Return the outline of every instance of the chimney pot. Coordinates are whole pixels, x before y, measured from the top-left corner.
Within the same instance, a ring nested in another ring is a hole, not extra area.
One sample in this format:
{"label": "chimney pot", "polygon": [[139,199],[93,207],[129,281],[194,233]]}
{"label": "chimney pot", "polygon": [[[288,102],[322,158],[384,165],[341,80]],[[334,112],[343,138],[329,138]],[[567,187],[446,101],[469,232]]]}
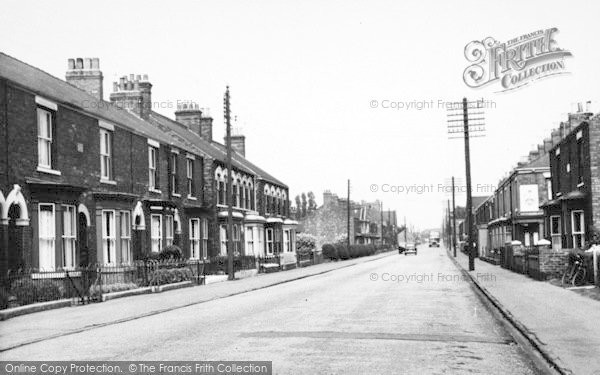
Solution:
{"label": "chimney pot", "polygon": [[133,82],[134,80],[134,74],[130,74],[129,79],[129,80]]}
{"label": "chimney pot", "polygon": [[143,76],[143,81],[148,81],[148,76],[149,75],[145,74]]}
{"label": "chimney pot", "polygon": [[118,82],[113,82],[113,92],[115,92],[119,91],[119,89]]}
{"label": "chimney pot", "polygon": [[84,69],[91,70],[91,58],[85,58],[84,61]]}
{"label": "chimney pot", "polygon": [[75,68],[75,60],[73,58],[69,58],[71,59],[68,59],[68,69],[70,70],[74,70]]}
{"label": "chimney pot", "polygon": [[580,101],[578,104],[577,102],[577,106],[578,110],[577,112],[583,112],[583,105]]}
{"label": "chimney pot", "polygon": [[141,75],[136,75],[136,79],[134,80],[138,81],[141,81]]}
{"label": "chimney pot", "polygon": [[92,58],[91,65],[92,63],[91,68],[95,70],[99,70],[99,58]]}

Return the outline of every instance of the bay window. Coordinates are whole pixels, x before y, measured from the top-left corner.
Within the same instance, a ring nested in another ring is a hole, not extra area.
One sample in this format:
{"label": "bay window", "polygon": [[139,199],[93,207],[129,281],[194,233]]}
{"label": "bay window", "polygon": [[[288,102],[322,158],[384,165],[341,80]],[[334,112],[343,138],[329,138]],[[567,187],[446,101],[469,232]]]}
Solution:
{"label": "bay window", "polygon": [[162,249],[162,216],[157,214],[151,214],[151,251],[158,254]]}
{"label": "bay window", "polygon": [[129,211],[120,211],[120,235],[121,257],[121,262],[126,264],[130,264],[133,260],[131,244],[131,216]]}
{"label": "bay window", "polygon": [[171,215],[165,215],[165,238],[166,246],[168,246],[173,245],[173,241],[174,237],[173,238],[174,231],[174,227],[173,216]]}
{"label": "bay window", "polygon": [[190,259],[199,259],[200,255],[200,226],[199,219],[194,218],[189,220],[189,230],[190,252]]}
{"label": "bay window", "polygon": [[208,219],[204,218],[202,220],[202,256],[205,260],[208,256],[207,254],[208,252]]}
{"label": "bay window", "polygon": [[39,231],[38,235],[39,241],[39,269],[42,271],[53,271],[55,268],[55,208],[54,204],[46,204],[40,203],[38,207],[38,215]]}
{"label": "bay window", "polygon": [[71,269],[75,268],[76,262],[76,215],[75,206],[64,205],[63,208],[63,213],[62,256],[63,269]]}
{"label": "bay window", "polygon": [[104,263],[108,265],[110,264],[114,264],[116,256],[115,251],[116,244],[115,223],[115,211],[111,210],[102,210],[102,245],[103,249]]}

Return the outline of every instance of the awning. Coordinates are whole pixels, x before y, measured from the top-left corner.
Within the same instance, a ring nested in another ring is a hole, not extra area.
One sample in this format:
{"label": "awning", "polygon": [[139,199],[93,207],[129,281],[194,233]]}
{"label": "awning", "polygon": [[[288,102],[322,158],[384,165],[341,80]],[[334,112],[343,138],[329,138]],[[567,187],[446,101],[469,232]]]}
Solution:
{"label": "awning", "polygon": [[267,218],[266,222],[269,223],[283,223],[283,220],[279,218]]}
{"label": "awning", "polygon": [[289,219],[285,219],[283,222],[284,225],[298,225],[298,222],[294,220]]}

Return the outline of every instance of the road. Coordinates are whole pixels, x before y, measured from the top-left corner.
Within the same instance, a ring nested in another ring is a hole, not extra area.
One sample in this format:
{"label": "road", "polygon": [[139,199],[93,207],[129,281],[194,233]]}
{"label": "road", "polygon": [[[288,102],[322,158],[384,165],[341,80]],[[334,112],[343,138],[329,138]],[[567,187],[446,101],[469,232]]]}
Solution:
{"label": "road", "polygon": [[[421,246],[417,256],[394,255],[327,273],[258,290],[158,314],[27,345],[0,353],[0,360],[262,360],[272,361],[275,374],[444,374],[469,373],[492,374],[534,374],[538,373],[523,351],[485,307],[442,249]],[[134,297],[136,303],[144,303],[145,296]]]}

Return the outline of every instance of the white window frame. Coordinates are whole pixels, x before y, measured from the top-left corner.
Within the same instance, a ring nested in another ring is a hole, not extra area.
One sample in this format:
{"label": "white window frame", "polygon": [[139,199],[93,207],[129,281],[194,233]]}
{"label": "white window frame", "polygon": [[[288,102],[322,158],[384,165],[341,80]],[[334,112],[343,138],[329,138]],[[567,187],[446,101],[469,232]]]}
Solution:
{"label": "white window frame", "polygon": [[[117,250],[116,245],[116,214],[115,210],[102,210],[102,239],[103,261],[105,265],[111,265],[115,264],[116,260],[116,254]],[[106,214],[112,217],[112,221],[109,222],[110,225],[107,228],[106,218]]]}
{"label": "white window frame", "polygon": [[[551,237],[557,236],[561,236],[561,216],[559,215],[551,215],[550,218],[550,233]],[[558,232],[553,232],[553,219],[558,219]]]}
{"label": "white window frame", "polygon": [[[584,248],[585,244],[585,218],[583,210],[572,210],[571,213],[571,229],[573,244],[573,248]],[[575,231],[575,213],[580,213],[580,221],[581,231]],[[577,241],[577,236],[580,236],[581,243],[581,247],[576,247]]]}
{"label": "white window frame", "polygon": [[284,232],[284,252],[292,252],[291,229],[285,229]]}
{"label": "white window frame", "polygon": [[166,246],[170,246],[173,245],[174,239],[174,222],[173,215],[165,215],[165,238]]}
{"label": "white window frame", "polygon": [[206,218],[202,218],[201,221],[201,226],[202,246],[201,248],[203,260],[208,258],[208,219]]}
{"label": "white window frame", "polygon": [[171,192],[173,196],[179,197],[178,190],[178,177],[177,179],[179,153],[177,152],[171,151],[171,169],[170,173],[171,183]]}
{"label": "white window frame", "polygon": [[[56,217],[55,204],[51,203],[38,203],[38,228],[39,254],[39,267],[40,271],[55,271],[55,245]],[[46,226],[42,221],[42,207],[51,207],[52,217],[49,227]],[[48,247],[42,246],[44,240],[48,243]],[[48,253],[44,253],[43,248],[45,248]]]}
{"label": "white window frame", "polygon": [[[38,148],[38,167],[51,170],[52,168],[52,154],[53,132],[53,112],[46,109],[38,107],[37,110],[37,126]],[[45,121],[45,126],[46,134],[42,134],[42,117]],[[43,159],[47,158],[47,162]]]}
{"label": "white window frame", "polygon": [[274,252],[274,232],[273,228],[266,228],[265,232],[266,242],[267,247],[266,245],[267,254],[273,254]]}
{"label": "white window frame", "polygon": [[[62,217],[62,262],[63,268],[67,270],[74,269],[76,265],[76,246],[77,224],[77,220],[76,207],[73,205],[62,205]],[[70,229],[66,219],[70,217]]]}
{"label": "white window frame", "polygon": [[194,185],[193,187],[194,181],[194,159],[188,157],[187,159],[186,157],[186,167],[187,189],[187,194],[188,198],[193,198],[194,196]]}
{"label": "white window frame", "polygon": [[242,254],[241,253],[241,248],[240,250],[241,244],[241,238],[240,225],[236,224],[233,224],[232,227],[233,235],[232,233],[233,241],[233,249],[234,255]]}
{"label": "white window frame", "polygon": [[255,255],[254,242],[255,244],[254,237],[254,228],[251,226],[246,226],[246,232],[245,236],[246,244],[246,255]]}
{"label": "white window frame", "polygon": [[219,226],[220,231],[219,229],[220,237],[219,235],[220,243],[220,252],[222,256],[226,256],[227,254],[227,227],[224,223]]}
{"label": "white window frame", "polygon": [[[162,215],[158,214],[151,214],[150,222],[151,230],[151,252],[155,253],[159,253],[162,249]],[[158,218],[158,233],[155,233],[154,219]]]}
{"label": "white window frame", "polygon": [[100,148],[101,176],[100,174],[101,181],[113,181],[112,160],[112,137],[113,135],[111,131],[104,129],[100,129]]}
{"label": "white window frame", "polygon": [[132,250],[131,243],[131,212],[123,209],[120,213],[120,241],[121,259],[121,263],[126,264],[131,264],[133,260]]}
{"label": "white window frame", "polygon": [[190,218],[189,221],[189,230],[190,252],[190,259],[200,259],[200,219],[196,218]]}
{"label": "white window frame", "polygon": [[149,190],[154,191],[158,190],[157,182],[158,166],[157,167],[158,161],[158,148],[152,146],[148,146],[148,160],[149,182]]}

